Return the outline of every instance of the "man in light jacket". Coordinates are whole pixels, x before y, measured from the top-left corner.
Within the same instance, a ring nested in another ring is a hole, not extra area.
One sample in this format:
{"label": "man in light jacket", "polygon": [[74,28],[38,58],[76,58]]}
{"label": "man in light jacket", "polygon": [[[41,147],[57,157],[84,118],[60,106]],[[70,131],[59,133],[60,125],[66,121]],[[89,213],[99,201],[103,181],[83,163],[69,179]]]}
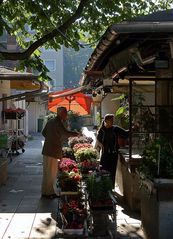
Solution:
{"label": "man in light jacket", "polygon": [[42,151],[43,157],[43,168],[42,189],[42,196],[44,197],[53,198],[56,196],[53,187],[53,185],[56,179],[58,171],[58,164],[60,161],[62,157],[62,149],[64,140],[68,138],[69,137],[74,137],[79,136],[79,133],[67,130],[63,122],[67,120],[67,111],[65,107],[58,107],[57,110],[57,116],[49,120],[48,121],[45,126],[42,132],[42,136],[43,135],[45,139]]}

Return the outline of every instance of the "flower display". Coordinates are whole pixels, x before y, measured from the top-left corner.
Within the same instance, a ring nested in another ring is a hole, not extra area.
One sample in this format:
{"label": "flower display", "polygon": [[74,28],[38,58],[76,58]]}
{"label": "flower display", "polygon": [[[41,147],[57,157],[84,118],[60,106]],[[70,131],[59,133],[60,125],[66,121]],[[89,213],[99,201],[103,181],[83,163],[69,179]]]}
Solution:
{"label": "flower display", "polygon": [[79,144],[75,144],[73,148],[74,152],[76,152],[80,149],[85,149],[94,147],[91,145],[93,144],[86,143],[80,144],[82,143],[77,143]]}
{"label": "flower display", "polygon": [[85,174],[89,173],[90,170],[95,170],[98,166],[99,165],[98,161],[97,161],[94,159],[85,159],[85,160],[79,163],[78,164],[79,170],[80,168],[81,173],[85,173]]}
{"label": "flower display", "polygon": [[72,170],[77,169],[77,165],[75,161],[69,158],[62,158],[59,166],[59,170],[65,172],[70,172]]}
{"label": "flower display", "polygon": [[76,151],[78,152],[75,153],[76,161],[79,162],[83,162],[85,160],[90,160],[88,159],[97,160],[98,156],[98,153],[96,149],[92,148],[82,148]]}
{"label": "flower display", "polygon": [[68,143],[69,147],[73,148],[75,144],[80,144],[78,143],[82,144],[87,143],[91,144],[93,141],[94,140],[90,137],[82,136],[80,137],[70,137],[68,141]]}
{"label": "flower display", "polygon": [[[82,179],[87,178],[85,182],[87,193],[87,199],[89,202],[91,208],[100,208],[105,206],[109,208],[113,206],[112,200],[109,195],[109,193],[112,189],[112,183],[110,175],[107,171],[101,171],[99,168],[99,155],[96,149],[93,148],[92,144],[92,137],[91,139],[85,136],[80,137],[74,137],[69,139],[69,147],[64,148],[64,152],[63,157],[59,165],[59,171],[56,186],[60,195],[64,198],[61,205],[61,210],[63,221],[63,231],[65,235],[82,235],[85,231],[86,222],[87,218],[87,212],[86,197],[83,197],[84,190],[81,189],[83,184]],[[74,157],[70,156],[71,152]]]}
{"label": "flower display", "polygon": [[73,160],[69,158],[62,158],[62,159],[59,166],[59,170],[58,179],[60,183],[61,190],[64,191],[78,191],[78,185],[81,179],[81,175],[76,162]]}
{"label": "flower display", "polygon": [[74,169],[70,172],[59,172],[58,178],[61,190],[63,192],[71,191],[74,192],[78,191],[79,185],[79,183],[81,179],[81,175],[78,170],[78,169],[74,168],[76,169]]}
{"label": "flower display", "polygon": [[82,229],[84,226],[84,221],[86,217],[87,213],[86,209],[79,199],[72,199],[69,197],[68,199],[63,205],[62,211],[64,216],[66,220],[66,223],[65,228],[68,229]]}

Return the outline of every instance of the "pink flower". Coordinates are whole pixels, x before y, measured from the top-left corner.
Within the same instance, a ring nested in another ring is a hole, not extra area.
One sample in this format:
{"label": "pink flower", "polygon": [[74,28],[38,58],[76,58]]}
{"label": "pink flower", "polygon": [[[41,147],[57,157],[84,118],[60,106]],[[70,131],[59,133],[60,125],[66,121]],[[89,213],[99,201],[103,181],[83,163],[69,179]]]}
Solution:
{"label": "pink flower", "polygon": [[72,169],[77,168],[77,165],[75,161],[69,158],[62,158],[62,159],[59,166],[60,171],[70,172]]}
{"label": "pink flower", "polygon": [[75,152],[80,149],[84,149],[93,147],[91,144],[87,143],[79,143],[74,145],[73,149]]}

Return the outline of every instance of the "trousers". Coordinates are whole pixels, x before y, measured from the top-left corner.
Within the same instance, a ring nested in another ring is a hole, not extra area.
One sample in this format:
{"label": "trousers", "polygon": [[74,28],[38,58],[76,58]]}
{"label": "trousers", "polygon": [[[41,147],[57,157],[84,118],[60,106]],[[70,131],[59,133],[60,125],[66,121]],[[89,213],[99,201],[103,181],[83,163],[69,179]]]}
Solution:
{"label": "trousers", "polygon": [[113,153],[103,152],[105,153],[102,153],[100,161],[100,165],[102,166],[102,169],[107,171],[110,172],[110,176],[112,180],[113,189],[115,185],[116,170],[117,168],[118,154],[117,152]]}
{"label": "trousers", "polygon": [[41,191],[42,195],[50,195],[55,194],[54,190],[53,185],[54,184],[57,177],[58,171],[58,159],[56,158],[51,157],[43,155],[43,169],[42,186]]}

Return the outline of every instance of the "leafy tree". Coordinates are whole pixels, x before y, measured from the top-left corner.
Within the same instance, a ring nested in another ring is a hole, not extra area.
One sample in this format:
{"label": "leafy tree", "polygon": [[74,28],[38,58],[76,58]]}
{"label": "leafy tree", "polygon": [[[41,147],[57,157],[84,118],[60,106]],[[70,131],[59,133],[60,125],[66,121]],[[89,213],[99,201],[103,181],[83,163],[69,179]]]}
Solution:
{"label": "leafy tree", "polygon": [[[140,14],[144,14],[155,11],[159,9],[164,9],[169,7],[171,0],[120,0],[50,0],[0,0],[0,36],[2,36],[4,30],[10,35],[15,36],[20,47],[20,49],[14,53],[4,49],[0,51],[0,59],[3,60],[18,61],[21,67],[30,67],[39,71],[40,72],[46,72],[47,70],[40,58],[39,47],[53,48],[58,50],[62,44],[66,47],[71,47],[77,50],[86,45],[78,43],[82,40],[88,43],[95,42],[100,38],[107,27],[118,22],[129,19]],[[30,33],[26,28],[28,24],[35,32]]]}

